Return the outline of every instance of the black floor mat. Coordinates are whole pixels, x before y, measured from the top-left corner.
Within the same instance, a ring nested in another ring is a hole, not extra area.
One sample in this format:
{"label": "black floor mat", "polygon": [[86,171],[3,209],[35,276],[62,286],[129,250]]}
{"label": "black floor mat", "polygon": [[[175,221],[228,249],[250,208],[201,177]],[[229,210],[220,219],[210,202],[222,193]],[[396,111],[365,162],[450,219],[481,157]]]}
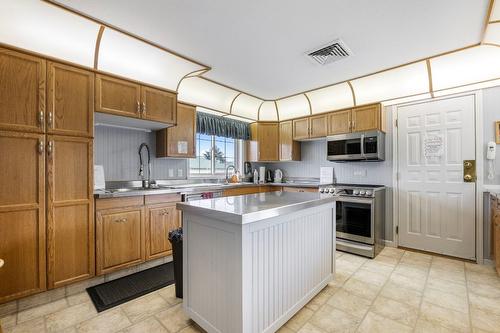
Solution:
{"label": "black floor mat", "polygon": [[97,311],[100,312],[111,308],[136,298],[174,283],[174,277],[173,262],[170,262],[139,272],[111,281],[95,286],[86,289],[95,306]]}

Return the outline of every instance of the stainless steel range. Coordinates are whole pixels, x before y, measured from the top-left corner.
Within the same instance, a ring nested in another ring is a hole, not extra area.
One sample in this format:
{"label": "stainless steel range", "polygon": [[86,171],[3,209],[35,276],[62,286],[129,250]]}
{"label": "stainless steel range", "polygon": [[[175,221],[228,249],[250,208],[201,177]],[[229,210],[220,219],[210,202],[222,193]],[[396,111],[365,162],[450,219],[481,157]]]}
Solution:
{"label": "stainless steel range", "polygon": [[336,248],[339,250],[373,258],[384,248],[385,210],[385,186],[379,185],[333,184],[335,185],[320,186],[319,191],[323,196],[332,196],[336,198],[336,233],[337,239]]}

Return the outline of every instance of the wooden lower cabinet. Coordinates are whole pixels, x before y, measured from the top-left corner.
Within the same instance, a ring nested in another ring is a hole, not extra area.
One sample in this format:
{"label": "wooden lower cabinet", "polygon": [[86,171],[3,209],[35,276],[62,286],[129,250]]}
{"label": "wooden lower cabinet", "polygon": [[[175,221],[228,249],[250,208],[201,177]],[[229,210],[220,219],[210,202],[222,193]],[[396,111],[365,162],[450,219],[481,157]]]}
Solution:
{"label": "wooden lower cabinet", "polygon": [[165,204],[151,205],[146,207],[146,228],[145,232],[146,236],[146,260],[154,259],[172,254],[172,250],[171,244],[168,238],[168,233],[180,226],[179,212],[176,208],[176,203]]}
{"label": "wooden lower cabinet", "polygon": [[0,178],[0,257],[5,263],[0,269],[0,303],[6,302],[32,294],[40,292],[46,289],[46,265],[45,202],[45,156],[44,152],[45,140],[44,135],[0,131],[0,163],[2,170]]}
{"label": "wooden lower cabinet", "polygon": [[495,260],[496,271],[500,276],[500,201],[497,197],[491,200],[491,218],[493,234],[492,233],[493,247],[493,252]]}
{"label": "wooden lower cabinet", "polygon": [[296,187],[292,187],[284,186],[283,189],[284,192],[318,192],[318,188],[308,188]]}
{"label": "wooden lower cabinet", "polygon": [[48,288],[56,288],[94,276],[95,272],[94,240],[93,177],[93,144],[91,139],[65,136],[47,136],[47,254]]}
{"label": "wooden lower cabinet", "polygon": [[282,187],[276,186],[270,186],[262,185],[260,186],[246,186],[231,188],[227,189],[223,191],[223,196],[235,196],[249,194],[268,192],[280,191]]}
{"label": "wooden lower cabinet", "polygon": [[105,274],[143,262],[145,259],[145,249],[144,242],[145,238],[144,221],[144,206],[138,206],[136,207],[118,208],[109,210],[97,211],[96,216],[96,270],[98,275]]}

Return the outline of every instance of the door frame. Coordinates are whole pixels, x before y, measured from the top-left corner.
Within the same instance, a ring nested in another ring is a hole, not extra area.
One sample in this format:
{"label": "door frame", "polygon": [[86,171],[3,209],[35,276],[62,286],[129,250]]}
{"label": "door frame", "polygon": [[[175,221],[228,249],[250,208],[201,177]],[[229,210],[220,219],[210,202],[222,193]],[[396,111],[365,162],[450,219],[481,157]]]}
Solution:
{"label": "door frame", "polygon": [[475,125],[474,129],[475,135],[475,150],[476,170],[477,176],[475,188],[475,234],[476,262],[480,264],[484,263],[483,242],[484,229],[483,222],[483,193],[484,171],[483,122],[483,95],[482,90],[476,90],[470,92],[454,94],[434,98],[399,104],[391,106],[393,133],[392,139],[393,149],[393,172],[392,176],[393,190],[393,243],[395,247],[399,247],[399,236],[396,231],[399,226],[399,165],[398,152],[399,148],[398,144],[398,108],[404,106],[415,105],[435,101],[473,95],[475,103]]}

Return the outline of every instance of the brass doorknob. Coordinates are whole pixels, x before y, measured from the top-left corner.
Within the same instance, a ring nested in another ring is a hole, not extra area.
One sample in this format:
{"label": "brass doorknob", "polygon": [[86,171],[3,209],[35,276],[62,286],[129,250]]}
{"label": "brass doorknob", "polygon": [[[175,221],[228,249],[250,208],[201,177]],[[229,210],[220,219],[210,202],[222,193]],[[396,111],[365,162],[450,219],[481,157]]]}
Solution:
{"label": "brass doorknob", "polygon": [[464,165],[467,169],[468,168],[472,167],[472,163],[467,161],[465,163],[464,161]]}
{"label": "brass doorknob", "polygon": [[2,259],[0,259],[0,268],[4,266],[5,261]]}
{"label": "brass doorknob", "polygon": [[467,181],[471,181],[472,180],[472,176],[468,174],[466,175],[464,175],[464,180]]}

